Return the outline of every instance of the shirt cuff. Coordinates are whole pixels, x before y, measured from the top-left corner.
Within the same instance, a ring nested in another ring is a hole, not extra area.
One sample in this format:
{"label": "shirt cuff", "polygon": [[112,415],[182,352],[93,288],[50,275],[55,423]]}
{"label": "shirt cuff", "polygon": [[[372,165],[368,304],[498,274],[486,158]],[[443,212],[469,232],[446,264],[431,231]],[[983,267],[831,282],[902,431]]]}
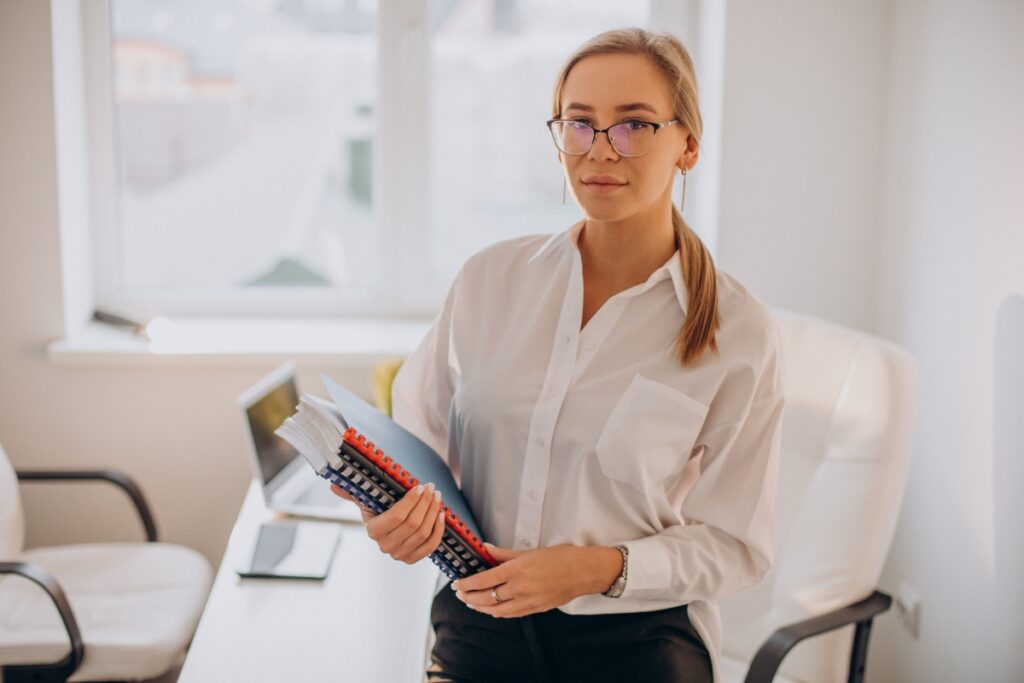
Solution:
{"label": "shirt cuff", "polygon": [[625,590],[620,598],[635,597],[639,598],[650,597],[663,597],[671,585],[671,567],[668,550],[663,546],[663,540],[655,536],[642,538],[619,543],[628,549],[628,565]]}

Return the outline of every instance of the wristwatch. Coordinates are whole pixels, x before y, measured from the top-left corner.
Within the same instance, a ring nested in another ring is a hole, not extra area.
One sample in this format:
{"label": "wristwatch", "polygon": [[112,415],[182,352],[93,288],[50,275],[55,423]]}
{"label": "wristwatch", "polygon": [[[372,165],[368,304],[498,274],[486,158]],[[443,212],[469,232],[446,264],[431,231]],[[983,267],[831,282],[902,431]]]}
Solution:
{"label": "wristwatch", "polygon": [[619,550],[622,555],[623,561],[622,570],[621,574],[617,577],[611,586],[603,595],[610,598],[617,598],[621,596],[626,586],[628,570],[628,548],[622,545],[618,545],[614,547]]}

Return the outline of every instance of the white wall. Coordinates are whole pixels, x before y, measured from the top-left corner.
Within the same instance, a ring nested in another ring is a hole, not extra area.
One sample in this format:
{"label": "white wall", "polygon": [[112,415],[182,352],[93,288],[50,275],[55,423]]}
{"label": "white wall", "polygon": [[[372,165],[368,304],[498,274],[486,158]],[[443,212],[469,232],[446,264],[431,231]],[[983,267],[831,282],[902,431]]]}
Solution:
{"label": "white wall", "polygon": [[[892,613],[877,620],[867,674],[872,681],[1008,680],[1004,673],[1022,671],[1024,557],[1014,533],[1024,525],[1018,487],[1022,473],[1024,300],[1024,254],[1022,51],[1023,5],[1013,0],[981,2],[755,2],[728,2],[719,250],[719,263],[767,301],[878,333],[907,345],[922,364],[923,400],[907,500],[881,588],[893,591],[906,579],[923,593],[920,639],[910,639]],[[45,360],[44,345],[64,333],[48,2],[0,3],[0,410],[0,439],[17,467],[116,466],[138,478],[152,502],[164,540],[189,544],[217,563],[250,475],[233,398],[267,367],[62,367]],[[140,538],[138,524],[120,495],[105,488],[32,485],[25,492],[31,545],[105,538]],[[301,381],[313,388],[320,370],[366,392],[368,368],[304,367]]]}
{"label": "white wall", "polygon": [[772,304],[792,308],[869,330],[873,321],[873,294],[880,185],[878,178],[886,93],[889,2],[882,0],[813,2],[808,0],[779,0],[771,2],[736,1],[727,3],[723,148],[719,242],[719,264]]}
{"label": "white wall", "polygon": [[904,511],[884,577],[887,587],[906,579],[922,593],[921,634],[916,642],[892,619],[881,620],[873,640],[870,678],[880,681],[1024,681],[1024,507],[1021,494],[1024,477],[1024,147],[1024,3],[1006,0],[971,3],[950,1],[897,4],[894,11],[885,144],[878,154],[885,190],[877,247],[880,280],[875,300],[879,332],[907,344],[921,363],[922,395],[920,423]]}
{"label": "white wall", "polygon": [[1024,681],[1024,499],[1019,492],[1024,476],[1024,102],[1024,4],[1013,0],[918,2],[750,2],[728,2],[724,141],[719,264],[773,305],[796,309],[877,333],[907,346],[921,363],[922,400],[915,451],[903,512],[880,588],[894,593],[905,580],[922,595],[919,638],[912,638],[892,612],[877,620],[869,651],[868,681]]}

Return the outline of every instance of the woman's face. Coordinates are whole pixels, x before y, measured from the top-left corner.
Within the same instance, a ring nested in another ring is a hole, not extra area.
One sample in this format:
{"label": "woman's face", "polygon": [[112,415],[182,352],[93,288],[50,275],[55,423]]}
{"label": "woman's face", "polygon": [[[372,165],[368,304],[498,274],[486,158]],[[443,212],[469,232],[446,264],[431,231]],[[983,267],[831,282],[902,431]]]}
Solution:
{"label": "woman's face", "polygon": [[[558,154],[579,204],[587,218],[603,221],[618,221],[647,211],[655,215],[669,210],[673,177],[685,166],[691,168],[697,157],[696,143],[690,139],[689,130],[679,123],[660,128],[655,134],[653,147],[647,154],[637,157],[620,156],[611,145],[605,133],[598,133],[589,152],[581,155]],[[598,130],[631,119],[662,123],[674,119],[673,102],[667,80],[647,57],[628,54],[591,55],[576,63],[569,72],[563,88],[560,119],[585,119]],[[598,175],[621,185],[602,185],[591,182]]]}

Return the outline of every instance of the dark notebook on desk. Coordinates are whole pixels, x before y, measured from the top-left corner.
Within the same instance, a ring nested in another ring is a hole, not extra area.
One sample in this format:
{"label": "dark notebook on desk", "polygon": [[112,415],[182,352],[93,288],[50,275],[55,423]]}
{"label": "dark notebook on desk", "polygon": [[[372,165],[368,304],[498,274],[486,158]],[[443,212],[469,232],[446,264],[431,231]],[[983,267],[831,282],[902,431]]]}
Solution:
{"label": "dark notebook on desk", "polygon": [[249,566],[236,570],[240,577],[324,580],[328,574],[338,545],[341,539],[341,528],[334,522],[290,521],[272,521],[263,523],[260,527]]}

